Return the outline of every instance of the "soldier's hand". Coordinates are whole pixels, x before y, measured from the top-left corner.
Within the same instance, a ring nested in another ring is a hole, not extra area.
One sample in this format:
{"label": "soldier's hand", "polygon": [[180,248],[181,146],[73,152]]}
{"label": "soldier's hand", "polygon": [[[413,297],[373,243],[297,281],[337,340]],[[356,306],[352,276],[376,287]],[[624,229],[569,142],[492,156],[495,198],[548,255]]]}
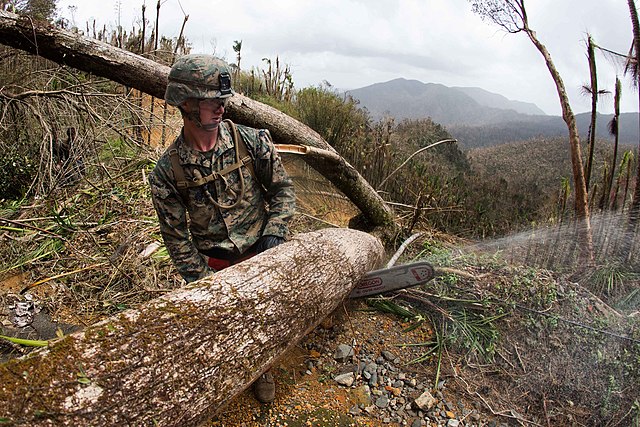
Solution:
{"label": "soldier's hand", "polygon": [[256,253],[260,253],[279,245],[285,242],[284,238],[277,236],[269,235],[265,235],[260,238],[257,243],[255,247]]}

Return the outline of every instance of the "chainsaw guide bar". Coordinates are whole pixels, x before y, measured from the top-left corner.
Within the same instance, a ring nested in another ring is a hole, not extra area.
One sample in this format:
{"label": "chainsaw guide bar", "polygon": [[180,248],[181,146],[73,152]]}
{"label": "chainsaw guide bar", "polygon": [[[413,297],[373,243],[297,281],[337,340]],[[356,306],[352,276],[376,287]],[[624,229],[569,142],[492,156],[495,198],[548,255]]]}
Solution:
{"label": "chainsaw guide bar", "polygon": [[422,261],[413,263],[387,268],[372,271],[364,275],[360,281],[352,291],[348,297],[355,298],[370,296],[414,286],[417,286],[426,283],[434,277],[435,273],[433,266],[427,262]]}

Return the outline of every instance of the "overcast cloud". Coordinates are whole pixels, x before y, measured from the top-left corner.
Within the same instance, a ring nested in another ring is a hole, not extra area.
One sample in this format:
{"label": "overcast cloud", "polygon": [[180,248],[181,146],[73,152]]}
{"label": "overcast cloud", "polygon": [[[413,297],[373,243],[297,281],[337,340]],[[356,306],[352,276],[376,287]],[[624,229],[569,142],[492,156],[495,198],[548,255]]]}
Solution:
{"label": "overcast cloud", "polygon": [[[352,89],[401,77],[450,86],[475,86],[503,95],[510,99],[534,103],[548,114],[561,114],[555,87],[541,55],[524,34],[507,34],[491,23],[485,22],[471,12],[471,6],[467,0],[367,0],[295,0],[271,1],[163,0],[160,12],[160,34],[177,38],[185,14],[190,16],[184,31],[194,53],[214,53],[232,62],[236,60],[232,48],[234,40],[242,40],[242,69],[264,65],[261,58],[279,59],[291,67],[295,84],[298,88],[319,84],[325,80],[338,89]],[[581,93],[581,86],[589,81],[585,42],[588,32],[598,45],[625,54],[631,46],[632,32],[626,2],[621,0],[528,0],[527,5],[530,25],[549,50],[564,80],[576,113],[590,110],[590,100]],[[116,0],[59,0],[60,14],[83,28],[95,19],[98,26],[116,27],[119,19],[125,29],[140,25],[142,2],[121,4],[119,14]],[[623,73],[623,68],[598,55],[599,88],[613,90],[616,73],[623,79],[623,112],[638,111],[637,93]],[[146,18],[155,22],[156,2],[146,1]],[[600,112],[611,112],[613,102],[610,96],[600,100]],[[70,5],[77,6],[72,15]]]}

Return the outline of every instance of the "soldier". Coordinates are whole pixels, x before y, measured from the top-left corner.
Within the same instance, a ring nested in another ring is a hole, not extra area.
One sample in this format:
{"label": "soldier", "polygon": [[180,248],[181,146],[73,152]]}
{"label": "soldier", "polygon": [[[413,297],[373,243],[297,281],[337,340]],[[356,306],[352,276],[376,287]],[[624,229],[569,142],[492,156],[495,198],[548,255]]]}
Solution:
{"label": "soldier", "polygon": [[[288,234],[288,223],[295,209],[295,200],[292,183],[285,171],[268,131],[234,124],[222,118],[227,100],[233,95],[228,64],[210,55],[197,54],[180,57],[170,70],[165,97],[166,102],[180,109],[183,120],[183,128],[176,140],[159,159],[149,178],[153,202],[159,219],[160,229],[166,247],[177,270],[187,282],[197,280],[284,242]],[[254,384],[254,393],[261,402],[272,402],[276,393],[272,373],[266,372]]]}

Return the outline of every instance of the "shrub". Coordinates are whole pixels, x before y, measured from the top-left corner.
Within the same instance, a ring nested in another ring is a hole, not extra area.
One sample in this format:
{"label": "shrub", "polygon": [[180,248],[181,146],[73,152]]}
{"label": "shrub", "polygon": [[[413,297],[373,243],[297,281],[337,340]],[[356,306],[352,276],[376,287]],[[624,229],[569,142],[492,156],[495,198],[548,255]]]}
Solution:
{"label": "shrub", "polygon": [[12,152],[10,153],[0,153],[0,199],[13,200],[18,200],[24,197],[37,173],[37,162],[34,162],[34,156],[27,153]]}

